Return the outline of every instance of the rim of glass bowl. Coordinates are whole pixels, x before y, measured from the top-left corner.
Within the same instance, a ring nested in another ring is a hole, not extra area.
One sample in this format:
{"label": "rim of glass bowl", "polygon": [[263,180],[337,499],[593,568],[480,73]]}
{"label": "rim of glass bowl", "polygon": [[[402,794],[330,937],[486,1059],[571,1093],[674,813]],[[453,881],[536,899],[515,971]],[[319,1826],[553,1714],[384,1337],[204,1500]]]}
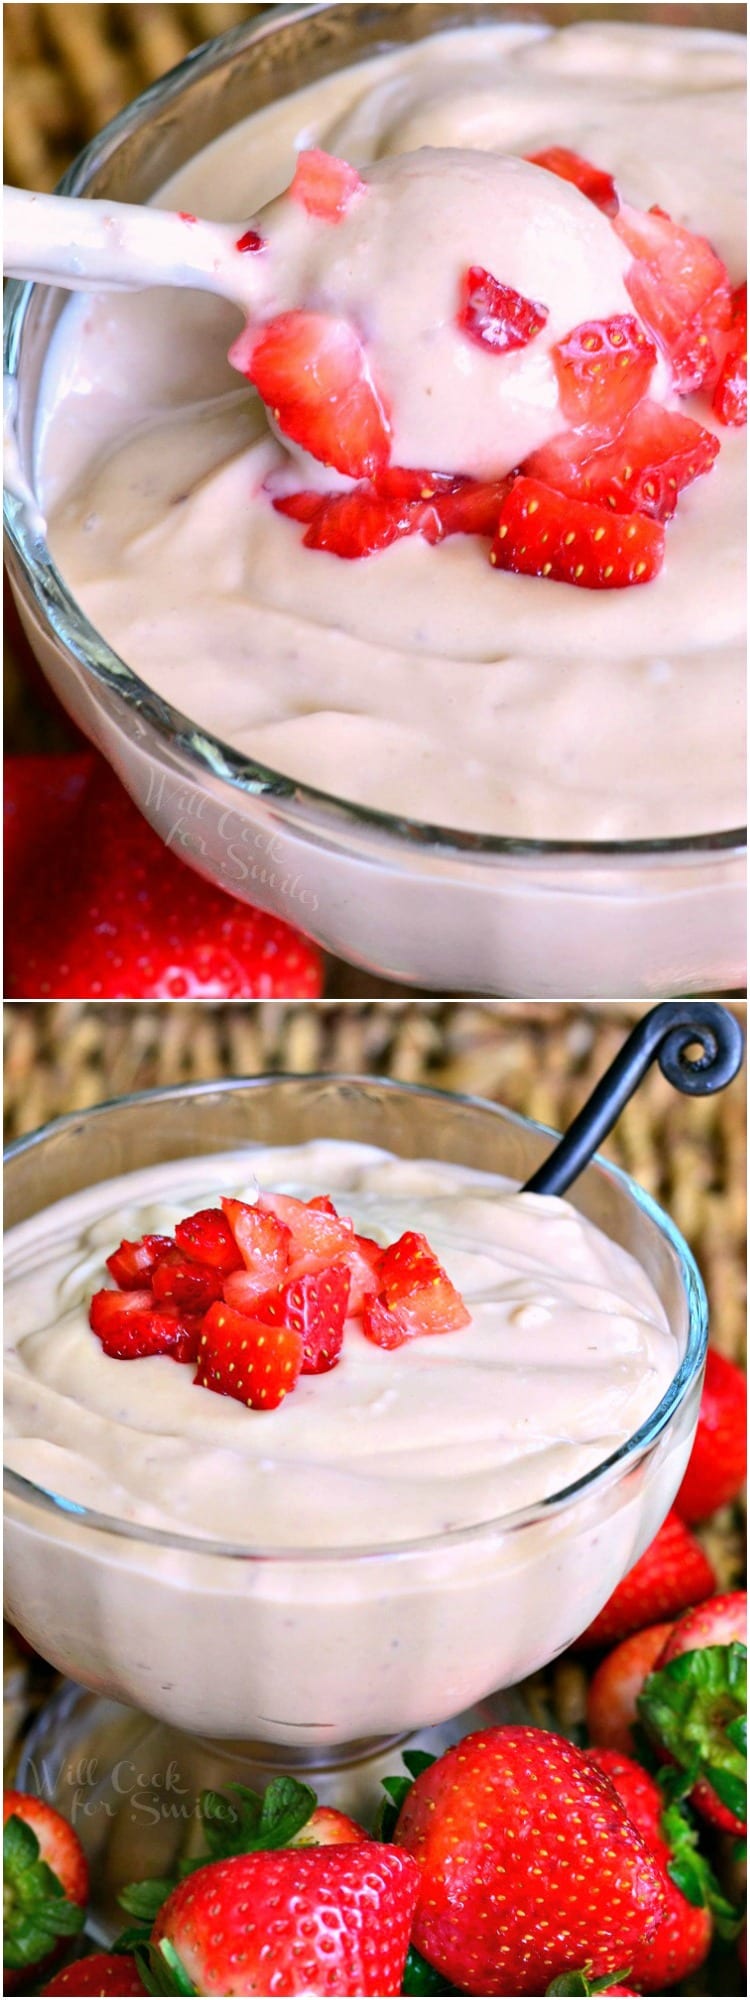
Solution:
{"label": "rim of glass bowl", "polygon": [[[21,497],[4,492],[4,525],[38,608],[89,679],[136,709],[173,755],[178,752],[190,776],[203,772],[253,796],[265,797],[304,809],[306,820],[321,837],[340,828],[398,839],[416,850],[433,849],[438,857],[556,859],[578,857],[584,861],[645,857],[706,859],[711,855],[744,852],[746,835],[743,827],[702,834],[627,841],[548,840],[484,834],[438,826],[358,804],[287,776],[233,749],[161,698],[107,644],[70,594],[33,519],[28,516]],[[84,194],[91,174],[130,133],[146,122],[151,108],[178,98],[185,80],[208,72],[273,34],[274,24],[304,19],[340,4],[340,0],[319,0],[319,4],[295,4],[267,7],[261,15],[204,44],[148,88],[109,123],[79,155],[58,185],[58,193]],[[4,369],[15,382],[25,317],[33,286],[13,280],[7,285]]]}
{"label": "rim of glass bowl", "polygon": [[[571,1484],[527,1507],[461,1528],[392,1544],[298,1549],[229,1544],[127,1522],[63,1498],[4,1467],[4,1487],[26,1503],[41,1505],[42,1510],[80,1519],[88,1528],[142,1543],[212,1557],[318,1566],[332,1561],[367,1562],[399,1559],[475,1543],[488,1535],[512,1532],[557,1512],[650,1448],[664,1432],[704,1362],[708,1335],[708,1304],[704,1285],[691,1251],[669,1216],[631,1176],[596,1154],[591,1164],[625,1189],[666,1239],[677,1260],[688,1311],[688,1335],[685,1353],[662,1399],[646,1421],[618,1449]],[[34,1148],[55,1133],[109,1113],[120,1105],[153,1107],[166,1100],[201,1097],[286,1082],[366,1087],[401,1095],[425,1097],[502,1117],[503,1121],[555,1140],[560,1136],[552,1129],[482,1098],[379,1077],[342,1073],[280,1073],[252,1078],[234,1077],[190,1085],[169,1086],[116,1098],[57,1119],[12,1143],[3,1154],[5,1163]]]}

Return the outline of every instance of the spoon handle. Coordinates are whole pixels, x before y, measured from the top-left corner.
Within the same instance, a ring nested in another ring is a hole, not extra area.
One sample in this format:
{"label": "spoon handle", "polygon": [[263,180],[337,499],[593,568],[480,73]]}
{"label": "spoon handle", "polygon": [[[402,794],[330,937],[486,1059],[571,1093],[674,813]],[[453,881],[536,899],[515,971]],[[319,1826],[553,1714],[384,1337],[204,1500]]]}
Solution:
{"label": "spoon handle", "polygon": [[[631,1032],[620,1051],[565,1134],[544,1163],[526,1183],[523,1192],[560,1196],[586,1167],[655,1059],[665,1077],[682,1093],[701,1096],[719,1091],[734,1079],[742,1063],[744,1040],[738,1020],[723,1006],[712,1002],[664,1002],[650,1010]],[[697,1044],[702,1053],[693,1057],[687,1052]]]}
{"label": "spoon handle", "polygon": [[3,190],[4,269],[9,276],[58,285],[73,290],[135,290],[163,284],[204,289],[227,296],[247,308],[258,288],[249,269],[254,260],[237,252],[237,228],[148,207],[35,193],[8,187]]}

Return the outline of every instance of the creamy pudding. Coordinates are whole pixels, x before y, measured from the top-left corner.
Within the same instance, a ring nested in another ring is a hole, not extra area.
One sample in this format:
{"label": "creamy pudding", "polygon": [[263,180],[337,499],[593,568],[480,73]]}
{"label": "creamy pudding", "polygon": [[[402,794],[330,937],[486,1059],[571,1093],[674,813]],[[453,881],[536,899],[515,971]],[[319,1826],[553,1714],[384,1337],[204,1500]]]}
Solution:
{"label": "creamy pudding", "polygon": [[[532,838],[643,839],[704,832],[740,823],[744,803],[743,436],[715,421],[705,396],[679,406],[721,437],[716,465],[681,496],[661,573],[642,589],[597,592],[493,570],[477,537],[460,534],[434,548],[417,535],[356,564],[304,546],[301,528],[269,505],[269,492],[289,461],[256,397],[238,384],[225,356],[239,328],[237,311],[205,296],[167,293],[78,299],[63,312],[47,361],[38,429],[38,481],[55,561],[93,623],[150,685],[198,723],[265,764],[346,798],[445,826]],[[466,262],[489,260],[505,229],[515,245],[518,289],[531,288],[556,232],[550,223],[545,244],[541,170],[507,162],[555,145],[572,147],[614,176],[623,200],[645,209],[655,203],[714,243],[735,286],[744,277],[742,44],[731,37],[591,21],[556,33],[517,24],[445,34],[341,73],[231,129],[165,186],[159,202],[212,217],[243,221],[290,182],[299,147],[322,146],[387,182],[392,158],[416,155],[420,181],[393,213],[393,256],[386,229],[371,271],[346,270],[353,306],[363,305],[363,283],[384,308],[378,348],[388,389],[411,412],[400,431],[406,463],[417,464],[439,434],[447,465],[487,473],[492,425],[471,419],[439,338],[431,355],[415,339],[415,317],[429,279],[429,215],[441,202],[441,173],[430,181],[428,148],[496,156],[482,188],[498,180],[497,209],[468,242],[474,200],[450,214],[453,231],[467,224]],[[581,255],[560,258],[549,329],[558,328],[567,285],[578,301],[572,318],[619,310],[625,257],[605,217],[561,181],[554,186],[555,217],[566,216]],[[509,459],[555,434],[546,329],[518,360],[519,404],[503,410]],[[492,366],[472,349],[466,384]]]}

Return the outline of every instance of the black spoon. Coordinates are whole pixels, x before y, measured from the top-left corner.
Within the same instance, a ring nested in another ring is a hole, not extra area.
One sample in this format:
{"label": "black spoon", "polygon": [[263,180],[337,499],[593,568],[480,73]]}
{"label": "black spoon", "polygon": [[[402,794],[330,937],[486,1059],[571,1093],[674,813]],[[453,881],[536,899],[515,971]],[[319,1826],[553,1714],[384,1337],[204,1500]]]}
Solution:
{"label": "black spoon", "polygon": [[[744,1036],[736,1017],[723,1006],[712,1002],[664,1002],[651,1009],[633,1030],[566,1133],[543,1164],[524,1185],[523,1192],[561,1196],[588,1164],[654,1060],[658,1060],[663,1075],[683,1094],[710,1095],[726,1087],[738,1073],[743,1060]],[[696,1057],[687,1054],[697,1044],[701,1052]]]}

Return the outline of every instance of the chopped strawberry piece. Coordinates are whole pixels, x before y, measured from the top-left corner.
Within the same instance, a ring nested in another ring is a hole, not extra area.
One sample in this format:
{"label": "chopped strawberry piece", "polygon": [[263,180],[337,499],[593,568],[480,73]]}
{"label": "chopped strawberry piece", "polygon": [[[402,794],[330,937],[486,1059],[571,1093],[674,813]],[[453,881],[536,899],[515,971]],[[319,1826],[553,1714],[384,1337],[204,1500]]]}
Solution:
{"label": "chopped strawberry piece", "polygon": [[[320,504],[302,539],[306,547],[327,552],[345,560],[354,560],[377,553],[400,539],[420,531],[433,503],[382,499],[370,486],[360,486],[349,492],[331,496]],[[432,539],[438,539],[437,516],[432,516],[435,532]]]}
{"label": "chopped strawberry piece", "polygon": [[241,1267],[243,1261],[228,1222],[220,1209],[209,1208],[197,1212],[179,1222],[175,1230],[175,1241],[187,1257],[200,1264],[206,1264],[224,1274]]}
{"label": "chopped strawberry piece", "polygon": [[379,497],[394,500],[431,500],[438,494],[454,492],[466,482],[461,475],[452,474],[417,468],[388,466],[377,478],[374,484]]}
{"label": "chopped strawberry piece", "polygon": [[318,1271],[307,1273],[257,1304],[257,1318],[274,1325],[292,1327],[302,1337],[304,1354],[301,1373],[315,1375],[329,1372],[340,1359],[350,1291],[350,1271],[345,1263],[334,1263]]}
{"label": "chopped strawberry piece", "polygon": [[155,1309],[154,1293],[146,1291],[120,1293],[103,1289],[93,1295],[89,1310],[89,1322],[109,1357],[127,1360],[164,1353],[179,1361],[195,1360],[201,1317],[169,1305]]}
{"label": "chopped strawberry piece", "polygon": [[747,287],[744,283],[732,296],[732,321],[727,345],[712,400],[712,408],[725,426],[742,427],[747,423]]}
{"label": "chopped strawberry piece", "polygon": [[306,489],[273,498],[274,509],[286,516],[306,525],[314,521],[326,499],[318,491]]}
{"label": "chopped strawberry piece", "polygon": [[497,353],[523,348],[536,336],[546,323],[549,315],[547,306],[526,298],[511,287],[502,283],[481,266],[471,266],[462,276],[457,324],[476,343]]}
{"label": "chopped strawberry piece", "polygon": [[239,1305],[240,1294],[246,1301],[253,1296],[259,1297],[281,1283],[288,1270],[291,1245],[290,1229],[276,1216],[266,1212],[257,1205],[249,1205],[238,1200],[222,1197],[222,1207],[245,1267],[235,1275],[238,1282],[233,1290],[224,1290],[233,1305]]}
{"label": "chopped strawberry piece", "polygon": [[583,322],[552,349],[560,390],[560,404],[564,417],[573,425],[593,424],[605,427],[622,423],[633,406],[644,395],[657,358],[656,348],[632,315],[622,314],[604,320]]}
{"label": "chopped strawberry piece", "polygon": [[664,552],[664,526],[639,514],[620,514],[559,494],[537,480],[523,476],[515,481],[501,511],[497,537],[492,546],[489,560],[499,568],[523,574],[544,577],[590,589],[614,589],[648,582],[660,571]]}
{"label": "chopped strawberry piece", "polygon": [[118,1286],[124,1290],[138,1289],[151,1279],[155,1266],[174,1246],[172,1238],[156,1235],[146,1235],[137,1241],[132,1242],[124,1239],[116,1250],[105,1260],[107,1267]]}
{"label": "chopped strawberry piece", "polygon": [[230,351],[230,360],[254,384],[282,432],[316,458],[353,478],[371,478],[386,466],[390,451],[390,425],[372,378],[364,346],[348,321],[322,313],[294,311],[283,313],[259,329],[245,329]]}
{"label": "chopped strawberry piece", "polygon": [[266,247],[265,239],[253,228],[249,228],[236,240],[235,249],[241,253],[258,253]]}
{"label": "chopped strawberry piece", "polygon": [[608,173],[598,168],[576,153],[564,147],[554,146],[533,155],[526,156],[529,162],[572,184],[606,214],[611,217],[619,211],[619,201],[613,177]]}
{"label": "chopped strawberry piece", "polygon": [[303,540],[305,546],[326,551],[344,559],[359,559],[388,547],[398,539],[418,533],[433,545],[454,532],[491,537],[496,530],[500,509],[510,482],[506,480],[485,483],[459,477],[427,474],[396,468],[380,477],[376,486],[360,486],[347,493],[327,496],[303,492],[273,501],[276,509],[308,524]]}
{"label": "chopped strawberry piece", "polygon": [[[486,482],[479,482],[467,478],[456,485],[452,492],[437,495],[433,505],[440,524],[441,537],[461,533],[490,538],[496,533],[500,511],[511,484],[509,479]],[[436,539],[431,534],[428,539]]]}
{"label": "chopped strawberry piece", "polygon": [[442,1274],[440,1264],[424,1235],[408,1230],[396,1242],[382,1251],[380,1268],[381,1276],[380,1290],[385,1294],[386,1303],[390,1307],[431,1283]]}
{"label": "chopped strawberry piece", "polygon": [[173,1251],[154,1268],[151,1281],[154,1296],[157,1301],[171,1301],[199,1313],[222,1296],[223,1277],[215,1267],[198,1264],[182,1257],[178,1251]]}
{"label": "chopped strawberry piece", "polygon": [[366,192],[366,184],[354,168],[345,161],[318,148],[314,148],[299,152],[295,173],[288,192],[313,216],[334,223],[340,221],[353,204]]}
{"label": "chopped strawberry piece", "polygon": [[323,1213],[338,1219],[338,1212],[330,1196],[326,1195],[322,1195],[310,1199],[306,1206],[311,1210]]}
{"label": "chopped strawberry piece", "polygon": [[289,1282],[310,1272],[318,1272],[337,1260],[346,1259],[353,1236],[353,1223],[290,1196],[262,1192],[257,1200],[260,1209],[277,1217],[291,1233],[288,1273]]}
{"label": "chopped strawberry piece", "polygon": [[380,1285],[377,1298],[366,1298],[363,1305],[363,1331],[374,1343],[387,1348],[394,1348],[419,1335],[445,1333],[458,1330],[469,1323],[470,1316],[461,1298],[423,1235],[406,1231],[399,1240],[382,1252],[380,1264]]}
{"label": "chopped strawberry piece", "polygon": [[708,240],[677,224],[658,207],[644,213],[623,203],[612,225],[635,259],[624,280],[636,310],[655,335],[671,363],[676,391],[686,396],[710,381],[716,365],[716,335],[730,326],[731,300],[727,271]]}
{"label": "chopped strawberry piece", "polygon": [[383,1253],[382,1247],[373,1239],[356,1234],[353,1244],[346,1253],[351,1279],[351,1287],[348,1311],[353,1316],[361,1314],[366,1299],[375,1295],[380,1289],[380,1272]]}
{"label": "chopped strawberry piece", "polygon": [[720,448],[715,435],[682,413],[663,409],[659,404],[643,401],[631,412],[616,439],[602,439],[600,432],[583,430],[563,433],[535,452],[524,465],[524,472],[556,490],[618,512],[639,512],[665,522],[674,514],[681,490],[711,468]]}
{"label": "chopped strawberry piece", "polygon": [[208,1309],[201,1332],[195,1384],[231,1397],[258,1411],[275,1409],[296,1385],[303,1362],[303,1341],[299,1332],[287,1326],[274,1326],[237,1312],[225,1304],[216,1303]]}

